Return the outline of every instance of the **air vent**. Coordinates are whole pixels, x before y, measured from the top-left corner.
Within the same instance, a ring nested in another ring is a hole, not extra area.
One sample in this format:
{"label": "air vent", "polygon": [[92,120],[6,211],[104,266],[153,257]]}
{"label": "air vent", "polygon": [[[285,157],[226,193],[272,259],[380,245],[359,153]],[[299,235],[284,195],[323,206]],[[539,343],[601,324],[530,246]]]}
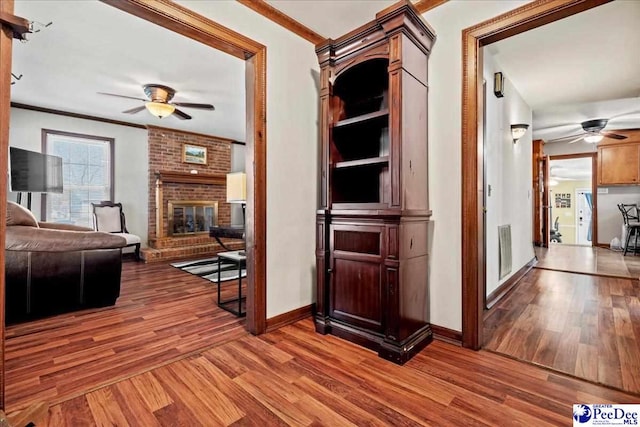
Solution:
{"label": "air vent", "polygon": [[498,227],[499,241],[499,268],[500,274],[499,278],[502,279],[511,272],[512,268],[512,254],[511,231],[511,225],[503,225]]}

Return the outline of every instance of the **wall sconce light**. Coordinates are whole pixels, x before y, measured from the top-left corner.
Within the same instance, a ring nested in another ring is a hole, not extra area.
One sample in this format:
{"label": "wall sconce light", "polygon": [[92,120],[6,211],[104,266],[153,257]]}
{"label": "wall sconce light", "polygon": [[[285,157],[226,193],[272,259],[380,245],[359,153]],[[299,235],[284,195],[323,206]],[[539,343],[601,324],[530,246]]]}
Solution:
{"label": "wall sconce light", "polygon": [[502,72],[498,72],[494,74],[494,95],[499,98],[503,97],[504,95],[504,80]]}
{"label": "wall sconce light", "polygon": [[511,126],[511,132],[514,144],[525,134],[529,126],[528,124],[514,124],[512,125]]}

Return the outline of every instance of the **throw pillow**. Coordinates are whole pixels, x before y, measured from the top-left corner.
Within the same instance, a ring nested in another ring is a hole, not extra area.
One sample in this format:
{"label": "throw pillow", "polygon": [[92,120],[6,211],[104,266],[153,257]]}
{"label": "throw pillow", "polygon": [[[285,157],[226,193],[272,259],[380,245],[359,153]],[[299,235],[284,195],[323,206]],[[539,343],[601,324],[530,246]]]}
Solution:
{"label": "throw pillow", "polygon": [[38,227],[38,222],[36,218],[31,211],[16,203],[15,202],[7,201],[7,221],[6,225],[9,226],[20,225]]}

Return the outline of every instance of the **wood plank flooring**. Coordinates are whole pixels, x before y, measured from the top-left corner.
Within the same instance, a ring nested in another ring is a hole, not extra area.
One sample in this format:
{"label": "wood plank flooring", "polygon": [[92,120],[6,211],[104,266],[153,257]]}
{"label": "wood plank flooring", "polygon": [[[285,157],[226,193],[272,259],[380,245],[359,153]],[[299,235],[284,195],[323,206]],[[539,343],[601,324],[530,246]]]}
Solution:
{"label": "wood plank flooring", "polygon": [[[6,333],[6,407],[8,411],[17,410],[42,399],[50,403],[60,402],[87,391],[148,370],[206,348],[245,336],[244,321],[217,307],[215,302],[216,284],[167,265],[124,262],[121,295],[114,307],[83,311],[7,327]],[[225,282],[223,289],[236,290],[235,282]]]}
{"label": "wood plank flooring", "polygon": [[[45,400],[50,406],[45,420],[36,425],[65,426],[115,425],[119,426],[278,425],[332,426],[355,425],[537,425],[569,425],[573,403],[640,403],[639,397],[576,379],[484,351],[476,352],[436,341],[402,367],[381,359],[373,352],[340,339],[315,333],[310,318],[256,338],[244,332],[243,321],[216,307],[211,283],[166,265],[125,263],[122,294],[116,307],[59,316],[8,328],[7,353],[7,410],[14,416],[32,402]],[[611,283],[611,316],[607,320],[608,327],[620,330],[626,344],[639,332],[631,323],[637,320],[616,310],[631,291],[622,283]],[[574,315],[554,311],[555,318],[570,323]],[[620,348],[618,339],[602,344],[616,349]],[[560,328],[552,321],[548,339]],[[578,346],[577,353],[591,349]],[[593,306],[586,311],[593,317]],[[628,354],[624,362],[633,361]]]}
{"label": "wood plank flooring", "polygon": [[612,251],[606,248],[558,244],[553,244],[548,248],[534,247],[538,263],[535,268],[546,269],[569,272],[575,272],[616,277],[640,279],[640,257],[629,253],[625,257],[622,252]]}
{"label": "wood plank flooring", "polygon": [[346,426],[357,425],[386,426],[452,426],[571,425],[572,403],[585,402],[614,403],[639,403],[640,398],[572,378],[484,351],[476,352],[436,341],[402,367],[381,359],[373,352],[332,336],[323,336],[314,332],[312,320],[307,319],[259,337],[245,336],[183,359],[52,406],[43,425],[56,426],[252,426]]}
{"label": "wood plank flooring", "polygon": [[522,280],[511,294],[491,309],[485,321],[485,348],[520,359],[545,366],[592,381],[635,393],[640,393],[640,285],[638,280],[615,278],[533,269]]}

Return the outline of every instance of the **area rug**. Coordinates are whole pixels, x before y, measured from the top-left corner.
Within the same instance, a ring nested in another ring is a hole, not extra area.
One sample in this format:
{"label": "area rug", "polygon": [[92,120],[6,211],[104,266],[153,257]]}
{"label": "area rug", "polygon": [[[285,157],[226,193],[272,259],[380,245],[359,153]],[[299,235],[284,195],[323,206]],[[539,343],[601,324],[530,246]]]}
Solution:
{"label": "area rug", "polygon": [[[217,256],[212,258],[184,261],[173,263],[170,265],[184,271],[201,277],[210,281],[216,283],[218,279],[218,260]],[[220,266],[220,281],[226,281],[238,279],[238,265],[233,263],[222,262]],[[242,268],[242,277],[246,277],[246,268]]]}

